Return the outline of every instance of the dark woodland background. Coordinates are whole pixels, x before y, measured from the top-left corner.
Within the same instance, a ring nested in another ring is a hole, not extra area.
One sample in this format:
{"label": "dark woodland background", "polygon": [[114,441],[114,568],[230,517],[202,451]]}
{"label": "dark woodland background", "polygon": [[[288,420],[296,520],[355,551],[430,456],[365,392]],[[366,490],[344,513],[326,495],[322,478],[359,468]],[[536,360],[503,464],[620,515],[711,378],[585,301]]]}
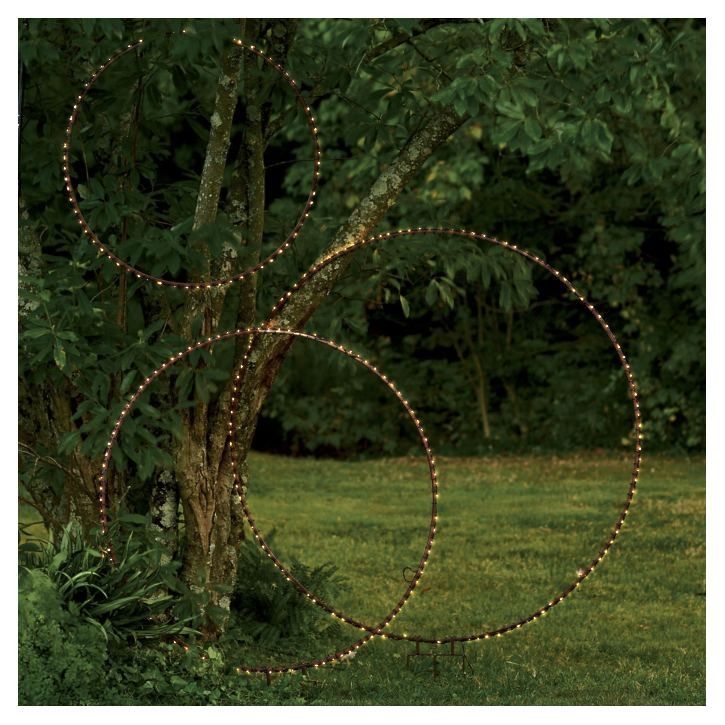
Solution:
{"label": "dark woodland background", "polygon": [[[514,241],[540,254],[587,292],[620,337],[640,381],[647,447],[692,450],[704,445],[704,25],[694,21],[590,22],[557,26],[517,22],[506,29],[495,24],[394,21],[301,21],[286,64],[316,105],[324,152],[320,202],[293,251],[263,275],[258,306],[260,319],[356,205],[361,194],[436,104],[449,103],[471,119],[429,160],[377,229],[425,225],[473,228]],[[220,53],[227,38],[239,34],[238,24],[197,22],[193,33],[152,45],[153,36],[181,28],[181,22],[33,21],[21,25],[21,284],[23,418],[44,386],[63,392],[75,427],[43,452],[62,456],[76,445],[89,455],[105,440],[112,408],[133,385],[130,374],[178,347],[160,313],[177,305],[178,296],[135,284],[120,325],[114,268],[99,259],[75,228],[64,193],[58,155],[70,98],[95,62],[125,40],[146,34],[152,58],[122,60],[98,85],[80,133],[88,178],[81,180],[81,202],[97,232],[111,243],[125,230],[116,248],[151,272],[182,278],[188,264],[183,243],[190,227]],[[612,413],[620,374],[604,337],[581,309],[565,302],[557,284],[492,248],[477,254],[444,237],[387,247],[314,316],[315,329],[369,352],[413,396],[429,424],[445,429],[444,448],[469,453],[509,447],[618,445],[626,434],[626,418]],[[397,435],[361,380],[348,387],[332,356],[308,344],[282,374],[263,413],[258,444],[279,452],[336,454],[385,451]],[[270,250],[290,230],[308,189],[311,147],[302,116],[281,83],[274,89],[288,106],[265,158],[268,214],[264,227]],[[368,60],[373,39],[383,28],[415,38],[394,53]],[[144,72],[142,102],[134,107],[137,73]],[[122,136],[134,112],[138,117],[132,141]],[[227,216],[216,224],[221,249]],[[136,167],[127,169],[132,142]]]}

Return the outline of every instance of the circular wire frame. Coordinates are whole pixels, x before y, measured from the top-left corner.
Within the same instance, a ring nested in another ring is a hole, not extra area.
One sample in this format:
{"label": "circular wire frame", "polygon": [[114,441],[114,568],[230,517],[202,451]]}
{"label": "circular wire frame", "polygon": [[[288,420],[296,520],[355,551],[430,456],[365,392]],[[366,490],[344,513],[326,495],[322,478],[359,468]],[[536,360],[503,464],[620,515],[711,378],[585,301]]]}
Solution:
{"label": "circular wire frame", "polygon": [[313,144],[313,170],[310,190],[302,211],[290,233],[272,253],[244,271],[225,278],[194,281],[178,281],[152,275],[141,270],[121,258],[108,248],[107,244],[101,240],[89,225],[79,206],[76,189],[72,177],[70,154],[74,127],[79,117],[81,106],[95,84],[105,71],[125,55],[143,47],[143,39],[128,44],[108,57],[86,81],[82,90],[75,98],[66,129],[62,155],[64,180],[67,196],[76,219],[84,234],[99,251],[119,268],[141,279],[157,284],[189,290],[196,290],[221,286],[245,279],[267,266],[291,246],[308,218],[316,198],[320,172],[321,154],[317,123],[310,106],[299,89],[299,85],[281,65],[258,49],[255,45],[250,45],[235,37],[233,44],[258,57],[275,71],[291,88],[294,93],[296,101],[304,113]]}
{"label": "circular wire frame", "polygon": [[[405,591],[393,608],[377,626],[364,628],[367,633],[354,643],[325,657],[283,666],[253,666],[241,665],[236,667],[237,672],[246,674],[261,673],[268,675],[317,668],[329,664],[334,664],[354,654],[358,649],[376,636],[386,637],[383,631],[395,618],[412,595],[426,567],[436,534],[438,518],[438,481],[434,457],[427,437],[419,419],[410,405],[391,380],[376,367],[356,353],[332,341],[313,334],[299,331],[253,327],[225,332],[198,342],[173,355],[150,374],[129,398],[115,423],[105,449],[97,486],[101,532],[107,539],[107,548],[102,552],[115,562],[113,543],[109,537],[107,497],[109,471],[113,449],[124,422],[145,390],[170,367],[197,350],[209,347],[219,341],[242,336],[276,335],[313,340],[341,353],[359,363],[381,380],[399,401],[414,424],[425,453],[430,475],[431,491],[431,512],[426,544],[417,568]],[[278,569],[281,565],[252,522],[255,539]],[[243,503],[245,515],[251,518],[245,503],[243,488],[235,475],[234,486]],[[237,397],[233,394],[231,400],[232,416]],[[233,442],[230,438],[226,443],[233,450]],[[236,372],[235,383],[239,380],[241,373]],[[293,578],[290,573],[286,578],[292,582]],[[317,603],[314,597],[309,597],[313,603]]]}
{"label": "circular wire frame", "polygon": [[[633,408],[635,438],[631,477],[625,502],[609,535],[590,562],[579,569],[577,578],[567,587],[529,615],[504,626],[465,635],[433,637],[386,632],[385,638],[433,644],[476,641],[496,637],[520,629],[546,615],[555,606],[563,601],[589,577],[611,549],[624,524],[637,488],[641,464],[642,430],[639,395],[632,370],[619,342],[599,312],[565,276],[538,256],[514,244],[491,237],[485,234],[463,229],[418,227],[386,232],[352,243],[333,252],[316,262],[277,302],[263,325],[268,329],[275,329],[274,325],[280,324],[279,317],[294,293],[307,285],[325,268],[359,249],[395,238],[427,234],[455,236],[481,240],[496,245],[519,255],[533,262],[555,277],[594,317],[607,335],[615,349],[625,373]],[[340,620],[364,631],[373,632],[374,628],[333,607],[299,582],[279,560],[266,544],[249,509],[245,493],[239,487],[236,457],[232,446],[232,465],[237,488],[240,492],[244,514],[255,533],[255,537],[284,577],[313,602]],[[251,338],[234,382],[234,397],[238,395],[240,377],[258,338]],[[232,412],[229,445],[233,446],[234,432]]]}

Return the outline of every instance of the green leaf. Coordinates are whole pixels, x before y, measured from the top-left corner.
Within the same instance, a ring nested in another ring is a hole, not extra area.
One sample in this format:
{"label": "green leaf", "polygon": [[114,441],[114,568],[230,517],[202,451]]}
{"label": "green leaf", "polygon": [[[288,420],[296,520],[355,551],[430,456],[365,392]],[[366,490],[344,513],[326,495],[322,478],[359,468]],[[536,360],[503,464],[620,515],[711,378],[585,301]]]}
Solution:
{"label": "green leaf", "polygon": [[67,360],[65,348],[59,340],[56,340],[54,347],[54,353],[53,351],[54,360],[59,369],[63,370],[66,366]]}
{"label": "green leaf", "polygon": [[503,121],[500,125],[496,140],[498,143],[506,145],[510,144],[517,135],[523,125],[523,121]]}
{"label": "green leaf", "polygon": [[426,304],[430,307],[434,306],[438,298],[437,290],[435,280],[431,280],[429,284],[426,289],[425,296],[425,300]]}
{"label": "green leaf", "polygon": [[598,89],[595,95],[595,99],[598,103],[603,104],[608,103],[611,99],[611,93],[609,89],[606,85],[601,85]]}
{"label": "green leaf", "polygon": [[77,429],[64,434],[60,439],[58,447],[58,452],[64,455],[70,453],[81,440],[81,433]]}
{"label": "green leaf", "polygon": [[402,295],[400,295],[399,299],[402,310],[405,317],[408,318],[410,315],[410,308],[408,300]]}
{"label": "green leaf", "polygon": [[524,130],[527,136],[533,141],[537,141],[541,138],[542,134],[542,130],[540,125],[536,119],[530,117],[525,120],[524,125]]}
{"label": "green leaf", "polygon": [[499,100],[496,105],[496,109],[503,115],[509,118],[520,120],[524,120],[525,116],[523,109],[518,104],[504,100]]}
{"label": "green leaf", "polygon": [[598,149],[607,155],[611,153],[614,138],[605,122],[598,120],[594,122],[594,131],[595,143]]}
{"label": "green leaf", "polygon": [[538,107],[539,99],[535,92],[529,88],[520,85],[516,85],[511,90],[512,96],[517,105],[522,106],[527,105],[533,108]]}
{"label": "green leaf", "polygon": [[121,395],[123,395],[129,390],[132,383],[137,375],[137,371],[133,370],[125,375],[122,380],[120,386],[119,390]]}
{"label": "green leaf", "polygon": [[459,116],[465,115],[467,108],[467,101],[464,96],[458,95],[453,100],[453,105],[454,109]]}
{"label": "green leaf", "polygon": [[20,336],[21,339],[37,339],[44,336],[51,335],[53,331],[48,328],[36,327],[37,328],[32,328],[23,332]]}

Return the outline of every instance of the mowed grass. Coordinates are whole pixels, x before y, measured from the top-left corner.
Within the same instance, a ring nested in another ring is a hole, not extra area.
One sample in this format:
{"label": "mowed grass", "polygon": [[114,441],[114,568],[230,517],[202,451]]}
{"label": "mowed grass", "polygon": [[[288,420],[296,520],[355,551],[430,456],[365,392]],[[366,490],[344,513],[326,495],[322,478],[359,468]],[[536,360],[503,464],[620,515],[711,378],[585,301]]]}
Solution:
{"label": "mowed grass", "polygon": [[[406,663],[412,644],[379,639],[361,649],[351,662],[302,674],[276,677],[266,695],[282,703],[337,704],[705,704],[705,480],[704,459],[645,457],[638,492],[622,535],[596,572],[571,596],[540,621],[499,638],[469,644],[465,649],[473,669],[464,673],[456,660],[441,659],[439,677],[432,678],[429,658]],[[394,632],[440,637],[499,627],[535,611],[575,579],[578,568],[591,560],[613,526],[627,492],[631,462],[625,458],[582,454],[564,457],[540,456],[440,460],[440,526],[430,563],[418,589],[395,622]],[[264,534],[274,529],[271,546],[286,563],[294,557],[307,564],[335,563],[346,583],[331,605],[374,625],[383,619],[405,590],[403,567],[415,568],[425,545],[430,507],[430,485],[424,460],[405,458],[349,463],[254,454],[250,460],[250,505]],[[359,638],[359,631],[347,627],[333,643],[309,641],[303,650],[320,657]],[[241,688],[267,688],[262,678],[241,678]],[[285,655],[266,662],[293,662],[299,654],[288,647]],[[240,652],[241,660],[253,656],[253,650]]]}

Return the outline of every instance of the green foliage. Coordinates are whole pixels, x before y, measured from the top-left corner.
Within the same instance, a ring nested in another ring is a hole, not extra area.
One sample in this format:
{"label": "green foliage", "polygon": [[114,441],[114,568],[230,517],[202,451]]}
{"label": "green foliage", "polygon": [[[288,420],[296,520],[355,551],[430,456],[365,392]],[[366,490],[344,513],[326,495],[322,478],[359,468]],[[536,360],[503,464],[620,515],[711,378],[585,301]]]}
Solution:
{"label": "green foliage", "polygon": [[[499,20],[440,24],[421,32],[421,23],[402,28],[394,20],[371,25],[380,39],[384,30],[410,37],[368,68],[353,58],[349,43],[357,42],[358,59],[369,39],[362,31],[352,35],[345,50],[351,54],[349,96],[370,98],[366,108],[377,135],[363,134],[353,121],[363,115],[358,108],[339,109],[331,100],[320,106],[321,127],[335,129],[342,115],[347,121],[341,145],[355,151],[336,164],[320,196],[320,232],[335,226],[337,208],[352,208],[361,198],[356,187],[372,183],[381,164],[388,163],[390,145],[384,135],[411,128],[431,98],[452,106],[471,120],[429,162],[381,224],[380,229],[425,225],[476,228],[533,250],[567,275],[602,311],[629,356],[641,390],[647,447],[692,449],[704,445],[704,23],[690,20]],[[531,281],[516,278],[520,272],[511,254],[501,257],[432,236],[409,245],[396,240],[356,269],[335,293],[334,303],[314,314],[314,327],[363,350],[405,389],[427,420],[450,432],[443,440],[452,453],[540,446],[548,448],[626,445],[629,425],[622,413],[611,414],[621,400],[627,405],[615,359],[603,344],[594,322],[574,310],[540,275]],[[336,447],[339,424],[324,425],[330,419],[319,394],[307,395],[293,372],[274,391],[266,414],[281,427],[292,451],[296,440],[312,441],[312,451]],[[378,431],[382,416],[367,413],[367,391],[347,390],[344,375],[326,380],[339,410],[356,411],[357,441],[346,440],[344,450],[384,450],[395,430]],[[486,378],[490,438],[483,435],[475,374],[471,372],[476,357]],[[475,319],[480,304],[490,311],[473,346],[465,344],[467,320]],[[505,354],[498,343],[502,330],[511,329],[511,348]],[[278,285],[284,288],[291,274],[279,270]],[[328,21],[330,38],[343,21]],[[310,352],[307,371],[317,362]]]}
{"label": "green foliage", "polygon": [[55,584],[45,572],[35,569],[27,572],[22,581],[19,600],[19,643],[18,664],[20,677],[18,698],[21,705],[71,705],[90,704],[103,693],[103,673],[107,665],[106,640],[98,628],[81,620],[77,615],[64,608]]}
{"label": "green foliage", "polygon": [[[320,611],[313,606],[290,585],[283,581],[277,569],[271,566],[267,556],[256,543],[246,539],[240,550],[237,580],[232,599],[232,607],[238,614],[238,628],[264,647],[272,647],[282,640],[292,641],[307,638],[327,638],[340,634],[342,628],[337,620],[328,617],[320,618]],[[332,601],[344,582],[337,574],[337,569],[331,562],[315,567],[306,566],[296,559],[292,559],[290,569],[295,577],[322,599]],[[274,536],[273,532],[267,537],[271,547]]]}
{"label": "green foliage", "polygon": [[[179,564],[168,560],[164,550],[143,534],[144,529],[137,526],[122,539],[123,530],[118,522],[110,528],[115,541],[121,540],[115,566],[103,552],[104,544],[100,540],[94,549],[84,542],[80,528],[72,523],[66,526],[58,541],[48,542],[32,539],[23,543],[20,549],[21,578],[20,583],[21,597],[26,587],[32,588],[38,578],[51,582],[55,589],[54,598],[61,602],[70,614],[85,624],[92,625],[107,640],[118,644],[141,640],[158,640],[194,631],[185,625],[192,617],[181,619],[172,616],[174,607],[179,607],[192,596],[175,575]],[[130,524],[128,514],[123,523]]]}
{"label": "green foliage", "polygon": [[110,685],[106,696],[97,698],[96,704],[213,706],[218,705],[264,705],[279,704],[281,699],[285,704],[300,705],[306,702],[299,682],[293,679],[276,683],[274,688],[268,688],[263,681],[242,679],[229,664],[237,659],[235,649],[230,646],[227,651],[221,646],[208,646],[202,650],[194,648],[187,653],[176,645],[163,645],[151,647],[136,646],[121,653],[113,660],[105,679]]}
{"label": "green foliage", "polygon": [[[409,184],[378,227],[451,226],[481,230],[530,248],[565,273],[596,304],[620,338],[640,383],[647,446],[697,450],[704,445],[704,55],[705,21],[681,19],[577,20],[314,19],[298,22],[285,64],[314,104],[324,147],[323,181],[310,222],[291,250],[260,276],[256,287],[258,319],[319,253],[420,126],[444,107],[468,119]],[[20,371],[21,487],[56,532],[77,507],[87,529],[94,523],[94,476],[112,424],[126,399],[159,363],[191,342],[179,335],[184,296],[120,276],[80,235],[63,194],[60,154],[69,103],[88,74],[117,47],[143,35],[144,55],[130,54],[99,80],[76,131],[72,161],[82,207],[102,240],[149,272],[177,277],[213,272],[237,240],[227,199],[233,174],[225,174],[220,212],[214,225],[191,230],[220,60],[230,38],[241,33],[236,20],[45,19],[20,22]],[[311,321],[312,327],[360,350],[401,384],[439,448],[453,453],[630,445],[626,393],[610,347],[591,319],[521,260],[492,247],[430,236],[357,255],[350,272]],[[333,697],[305,679],[272,690],[241,685],[228,671],[234,643],[259,647],[312,625],[298,597],[283,600],[251,550],[243,549],[243,568],[256,572],[270,587],[240,580],[244,628],[255,627],[256,641],[241,629],[204,664],[179,655],[178,648],[124,643],[161,638],[168,627],[187,626],[201,604],[175,581],[175,572],[135,535],[124,544],[124,574],[117,575],[68,531],[27,560],[20,591],[48,591],[48,612],[35,593],[21,637],[23,699],[65,702],[174,703],[329,702]],[[267,449],[337,455],[395,453],[414,448],[409,425],[376,381],[313,345],[296,345],[263,411],[257,443]],[[231,373],[235,352],[232,344],[196,354],[163,377],[138,403],[113,451],[117,490],[133,490],[125,506],[144,512],[153,478],[170,465],[184,410],[203,402],[213,410]],[[257,68],[262,81],[256,104],[240,104],[278,124],[265,149],[266,181],[263,250],[271,250],[289,230],[305,197],[311,167],[304,121],[279,80]],[[687,665],[658,638],[642,631],[643,646],[628,695],[633,702],[698,701],[697,664]],[[613,703],[619,697],[598,674],[601,657],[582,672],[552,672],[491,666],[502,689],[489,695],[490,679],[477,688],[494,702],[526,702],[518,673],[551,687],[542,701],[561,702],[561,687],[577,702],[602,685]],[[409,679],[399,692],[398,666],[375,654],[368,675],[387,678],[389,689],[361,693],[337,674],[327,683],[348,702],[471,699],[466,685],[447,682],[445,692]],[[237,326],[241,291],[233,286],[215,323],[220,330]],[[648,659],[655,646],[661,662],[678,662],[662,691]],[[95,690],[104,656],[123,641],[110,660],[111,694]],[[171,603],[152,594],[162,588],[175,594],[177,621],[155,618]],[[258,44],[274,49],[280,28],[264,20]],[[617,681],[619,654],[613,651],[604,669]],[[331,584],[332,572],[312,568],[303,574]],[[560,644],[554,636],[535,655],[541,659]],[[240,114],[234,119],[233,145],[239,145]],[[245,245],[237,245],[237,264],[246,265]],[[567,651],[577,661],[588,655],[574,647]],[[536,660],[522,644],[521,661]]]}
{"label": "green foliage", "polygon": [[[248,687],[226,662],[223,650],[218,647],[194,648],[188,653],[176,644],[149,643],[113,646],[95,626],[84,621],[76,610],[68,609],[58,592],[55,582],[41,569],[30,569],[24,574],[19,603],[19,705],[156,705],[163,703],[182,705],[272,704],[279,700],[279,692],[266,688]],[[291,681],[287,687],[290,704],[303,704]],[[233,661],[234,648],[226,657]]]}

